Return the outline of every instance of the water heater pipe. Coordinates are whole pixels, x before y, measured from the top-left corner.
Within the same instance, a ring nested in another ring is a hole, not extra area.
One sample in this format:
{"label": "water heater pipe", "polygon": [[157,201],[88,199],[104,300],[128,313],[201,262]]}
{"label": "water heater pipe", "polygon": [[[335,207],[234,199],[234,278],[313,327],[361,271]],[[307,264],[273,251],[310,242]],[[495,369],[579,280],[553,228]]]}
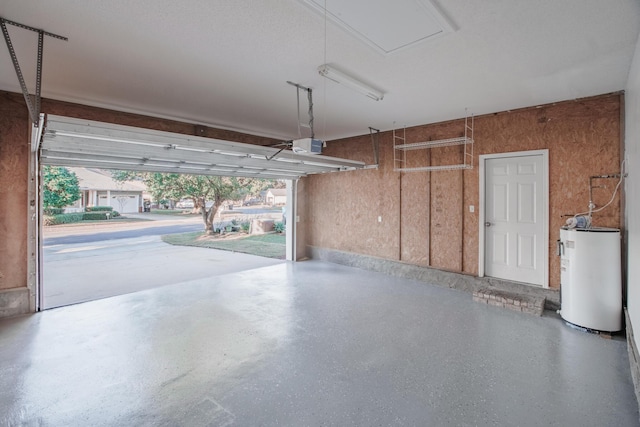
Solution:
{"label": "water heater pipe", "polygon": [[603,175],[589,176],[589,195],[588,216],[591,221],[592,214],[596,206],[593,202],[593,188],[594,190],[593,181],[595,179],[602,179],[621,178],[613,193],[611,201],[604,206],[600,209],[598,211],[603,209],[611,203],[616,194],[621,181],[622,181],[621,174],[607,174]]}

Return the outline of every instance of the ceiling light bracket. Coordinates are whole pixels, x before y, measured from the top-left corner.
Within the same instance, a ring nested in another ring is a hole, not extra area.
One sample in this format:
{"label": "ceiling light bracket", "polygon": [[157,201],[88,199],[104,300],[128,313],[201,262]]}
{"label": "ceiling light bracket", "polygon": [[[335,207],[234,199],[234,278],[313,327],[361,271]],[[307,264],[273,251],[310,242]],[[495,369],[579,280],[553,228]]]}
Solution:
{"label": "ceiling light bracket", "polygon": [[[9,51],[14,68],[21,87],[33,126],[37,128],[40,126],[41,94],[42,73],[43,51],[44,35],[62,40],[68,41],[68,38],[58,35],[49,32],[12,21],[0,17],[0,24],[7,47]],[[18,61],[17,56],[10,37],[6,24],[33,31],[38,33],[38,46],[37,59],[35,105],[31,98]]]}

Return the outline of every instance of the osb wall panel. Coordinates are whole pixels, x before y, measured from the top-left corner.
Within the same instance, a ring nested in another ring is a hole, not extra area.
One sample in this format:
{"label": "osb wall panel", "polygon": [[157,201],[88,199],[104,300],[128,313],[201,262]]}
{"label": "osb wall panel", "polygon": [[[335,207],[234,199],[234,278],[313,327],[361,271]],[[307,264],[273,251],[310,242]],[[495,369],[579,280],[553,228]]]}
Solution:
{"label": "osb wall panel", "polygon": [[[549,205],[549,279],[551,287],[559,287],[560,275],[559,257],[555,256],[555,243],[559,235],[559,229],[565,222],[568,216],[589,210],[589,176],[620,172],[620,95],[612,95],[561,103],[524,110],[483,117],[476,121],[476,148],[482,154],[541,149],[549,149],[549,178],[550,182]],[[592,217],[595,226],[620,227],[619,193],[610,207]],[[609,189],[599,189],[594,192],[594,201],[597,206],[603,206],[613,194],[613,180],[608,180]]]}
{"label": "osb wall panel", "polygon": [[[555,253],[555,241],[568,216],[588,210],[590,176],[620,173],[620,94],[612,94],[590,98],[481,116],[475,119],[474,166],[473,170],[405,173],[393,172],[392,133],[387,131],[381,135],[381,169],[308,177],[308,213],[314,220],[308,243],[315,246],[347,251],[471,274],[478,274],[479,230],[479,155],[549,149],[549,282],[551,287],[559,287],[559,260]],[[406,130],[407,143],[460,136],[464,131],[464,119],[449,122],[415,127]],[[453,164],[461,162],[461,146],[411,152],[406,166]],[[360,137],[330,142],[324,154],[362,160],[370,146],[369,138]],[[608,209],[594,214],[594,226],[620,227],[619,194]],[[613,179],[597,179],[592,201],[601,207],[610,199],[617,181]],[[333,204],[330,208],[335,221],[328,218],[319,219],[328,204]],[[376,227],[375,218],[383,211],[384,221]],[[339,210],[335,204],[348,208]],[[469,206],[474,206],[475,212],[470,212]]]}
{"label": "osb wall panel", "polygon": [[461,214],[462,206],[462,180],[460,171],[442,171],[437,173],[432,173],[431,246],[432,253],[431,260],[431,266],[455,271],[462,271],[462,218]]}
{"label": "osb wall panel", "polygon": [[[430,207],[430,200],[429,196],[430,188],[430,178],[429,174],[408,174],[400,176],[400,184],[401,212],[407,212],[416,211],[421,213],[417,215],[404,215],[400,216],[401,222],[400,234],[401,240],[401,250],[400,259],[404,260],[413,264],[424,266],[428,266],[430,262],[429,257]],[[421,158],[425,153],[421,153]]]}
{"label": "osb wall panel", "polygon": [[0,289],[7,289],[27,286],[27,252],[28,160],[29,153],[28,124],[28,114],[23,99],[0,92]]}
{"label": "osb wall panel", "polygon": [[[400,207],[397,200],[399,184],[399,175],[393,172],[393,155],[388,134],[380,138],[380,158],[384,159],[381,169],[336,173],[322,175],[321,179],[311,179],[307,181],[307,202],[309,219],[308,240],[317,246],[397,260],[399,247],[398,234]],[[371,137],[355,138],[345,143],[331,143],[331,155],[369,162],[373,160]],[[396,231],[389,234],[389,230]]]}
{"label": "osb wall panel", "polygon": [[[462,271],[463,258],[462,247],[463,231],[463,218],[461,214],[463,205],[463,171],[454,171],[421,172],[403,173],[403,178],[415,175],[425,175],[429,177],[430,185],[426,200],[417,200],[402,211],[404,218],[408,215],[423,216],[429,220],[429,234],[425,236],[423,244],[427,244],[430,249],[430,266],[453,271]],[[413,157],[414,163],[408,162],[406,167],[440,165],[451,165],[463,162],[463,146],[458,146],[436,149],[412,151],[407,153],[407,157]],[[464,136],[464,127],[459,121],[439,124],[428,127],[424,126],[408,129],[406,134],[407,142],[421,142]],[[421,214],[420,206],[429,206],[429,211],[425,214]],[[414,263],[412,259],[404,258],[400,261]],[[410,241],[403,241],[403,245],[411,245]]]}

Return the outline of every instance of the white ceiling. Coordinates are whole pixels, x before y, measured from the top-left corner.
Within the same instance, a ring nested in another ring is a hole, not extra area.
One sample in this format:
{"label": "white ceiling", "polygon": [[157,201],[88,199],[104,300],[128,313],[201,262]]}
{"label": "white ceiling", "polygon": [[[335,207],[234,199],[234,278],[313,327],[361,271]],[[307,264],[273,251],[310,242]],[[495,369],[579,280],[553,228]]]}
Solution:
{"label": "white ceiling", "polygon": [[[69,42],[45,38],[42,94],[46,97],[170,118],[284,139],[297,138],[296,89],[285,82],[289,80],[314,89],[316,136],[327,140],[367,133],[369,126],[385,130],[397,125],[416,125],[463,117],[466,108],[475,115],[623,90],[640,28],[640,0],[439,0],[438,6],[456,31],[386,56],[330,22],[299,0],[115,0],[90,2],[86,0],[3,0],[0,4],[0,17],[69,37]],[[386,92],[383,100],[378,102],[320,77],[316,68],[325,62],[333,65]],[[10,25],[9,31],[31,92],[35,86],[36,34]],[[0,90],[21,91],[4,42],[0,50]],[[300,98],[304,118],[306,98]],[[365,17],[371,9],[362,9]]]}

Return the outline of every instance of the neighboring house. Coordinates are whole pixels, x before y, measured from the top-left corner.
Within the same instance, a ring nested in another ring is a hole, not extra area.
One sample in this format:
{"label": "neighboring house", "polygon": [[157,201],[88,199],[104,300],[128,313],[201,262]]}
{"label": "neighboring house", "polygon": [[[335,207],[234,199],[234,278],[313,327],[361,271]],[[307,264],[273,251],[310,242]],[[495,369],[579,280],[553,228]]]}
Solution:
{"label": "neighboring house", "polygon": [[286,189],[269,189],[266,191],[265,200],[266,204],[273,206],[286,205],[287,199]]}
{"label": "neighboring house", "polygon": [[79,211],[92,206],[111,206],[115,210],[121,213],[136,213],[140,211],[146,197],[148,199],[151,197],[145,195],[146,187],[142,182],[118,182],[113,179],[110,171],[98,169],[75,167],[68,167],[67,169],[75,173],[78,178],[81,193],[81,197],[77,202],[66,209],[68,211]]}

